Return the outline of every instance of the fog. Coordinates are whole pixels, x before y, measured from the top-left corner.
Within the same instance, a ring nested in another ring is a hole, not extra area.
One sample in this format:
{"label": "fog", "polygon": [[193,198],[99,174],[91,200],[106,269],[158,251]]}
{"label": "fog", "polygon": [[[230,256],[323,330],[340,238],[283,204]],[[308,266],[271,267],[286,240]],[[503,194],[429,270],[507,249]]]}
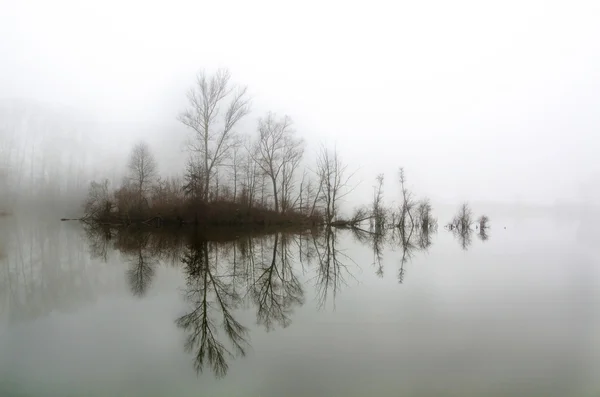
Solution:
{"label": "fog", "polygon": [[[41,180],[77,203],[91,180],[105,177],[118,181],[123,174],[131,144],[143,138],[155,153],[162,175],[181,174],[186,158],[185,141],[192,134],[176,118],[187,106],[186,91],[193,85],[197,71],[228,67],[235,82],[248,86],[253,109],[238,127],[240,133],[255,134],[257,119],[269,111],[291,116],[298,134],[308,142],[305,160],[308,167],[319,144],[336,145],[345,161],[357,171],[351,201],[358,203],[371,199],[375,175],[384,172],[389,181],[396,181],[398,167],[405,166],[411,187],[432,199],[435,205],[454,205],[465,200],[486,203],[545,205],[598,202],[600,166],[594,159],[598,147],[596,135],[600,129],[600,5],[596,2],[511,1],[494,4],[475,1],[445,2],[325,2],[307,1],[293,4],[275,1],[149,2],[108,0],[103,2],[2,0],[0,18],[0,153],[3,166],[12,170],[14,186],[26,197],[38,193],[42,198]],[[389,195],[397,194],[398,187],[390,182]]]}

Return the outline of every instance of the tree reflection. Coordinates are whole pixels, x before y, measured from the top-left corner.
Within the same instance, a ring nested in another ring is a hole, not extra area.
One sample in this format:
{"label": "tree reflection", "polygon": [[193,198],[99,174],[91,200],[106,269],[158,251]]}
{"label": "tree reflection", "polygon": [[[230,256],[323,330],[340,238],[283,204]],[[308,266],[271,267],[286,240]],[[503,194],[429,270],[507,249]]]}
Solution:
{"label": "tree reflection", "polygon": [[[312,282],[317,309],[324,309],[329,303],[335,309],[339,293],[353,276],[352,269],[353,260],[338,248],[339,237],[349,231],[328,227],[322,229],[299,233],[246,234],[241,236],[222,232],[205,236],[198,229],[192,233],[130,228],[118,229],[97,228],[89,232],[91,252],[106,259],[112,247],[118,249],[128,261],[127,279],[132,295],[144,297],[160,263],[171,263],[183,267],[186,278],[184,297],[190,308],[174,321],[186,334],[185,349],[194,356],[194,367],[199,374],[209,367],[217,377],[226,376],[231,359],[244,356],[249,345],[249,329],[236,318],[236,311],[243,309],[255,310],[256,324],[268,331],[278,327],[286,328],[292,323],[294,311],[305,303],[305,282]],[[384,222],[373,221],[365,230],[353,225],[349,230],[355,241],[371,248],[375,275],[384,277],[384,250],[395,250],[399,263],[397,277],[399,284],[404,282],[408,265],[417,254],[427,252],[433,245],[438,222],[430,215],[430,205],[424,200],[417,208],[416,215],[400,217],[388,228]],[[465,250],[471,243],[471,228],[452,229]],[[483,230],[478,233],[483,241],[487,236]]]}
{"label": "tree reflection", "polygon": [[[227,373],[228,368],[227,357],[245,356],[245,348],[248,343],[247,338],[248,329],[234,318],[232,312],[240,302],[239,295],[232,290],[231,275],[220,275],[215,261],[211,263],[216,251],[214,245],[206,241],[198,241],[188,245],[182,259],[186,275],[186,287],[185,296],[187,301],[191,304],[192,310],[178,318],[176,322],[177,326],[185,330],[188,334],[185,346],[186,350],[195,354],[194,366],[197,371],[202,372],[206,364],[211,366],[216,376],[221,377]],[[226,348],[225,344],[219,340],[219,331],[224,332],[231,345],[230,349]],[[221,326],[217,327],[219,317]]]}
{"label": "tree reflection", "polygon": [[472,236],[473,232],[471,228],[467,226],[467,227],[458,226],[451,229],[453,236],[458,240],[460,245],[463,250],[468,250],[468,249],[472,243]]}
{"label": "tree reflection", "polygon": [[489,238],[489,236],[487,232],[487,228],[483,227],[479,228],[479,233],[477,234],[480,240],[484,242],[488,240]]}
{"label": "tree reflection", "polygon": [[437,233],[437,221],[428,214],[427,209],[428,204],[426,202],[419,205],[418,217],[416,217],[416,221],[401,220],[397,227],[393,230],[391,240],[396,246],[400,246],[402,253],[400,260],[400,265],[397,278],[399,283],[403,283],[406,272],[406,266],[414,257],[417,252],[427,252],[432,244],[432,235]]}
{"label": "tree reflection", "polygon": [[270,259],[265,261],[262,257],[257,261],[256,276],[251,292],[253,299],[257,306],[257,322],[269,330],[273,329],[273,322],[280,324],[284,328],[290,325],[293,308],[304,304],[304,292],[300,283],[293,270],[294,263],[290,248],[290,236],[285,234],[275,234]]}
{"label": "tree reflection", "polygon": [[155,273],[155,268],[159,260],[148,251],[148,243],[150,239],[149,233],[137,233],[129,243],[128,252],[132,252],[128,256],[129,268],[127,271],[127,278],[132,294],[140,297],[145,295],[151,283]]}
{"label": "tree reflection", "polygon": [[465,202],[460,207],[453,219],[446,227],[451,231],[454,236],[459,242],[460,245],[463,250],[467,250],[472,243],[472,236],[473,232],[472,225],[475,224],[475,226],[478,231],[478,236],[482,242],[487,241],[489,237],[486,230],[489,228],[489,219],[485,214],[479,217],[475,223],[472,219],[473,213],[469,204]]}
{"label": "tree reflection", "polygon": [[346,276],[351,274],[348,267],[344,264],[343,260],[351,260],[348,256],[341,252],[336,248],[337,236],[336,230],[328,226],[322,238],[314,238],[313,240],[318,260],[317,266],[316,287],[316,295],[319,308],[323,308],[327,301],[328,296],[331,295],[334,308],[335,306],[335,298],[342,285],[347,285]]}
{"label": "tree reflection", "polygon": [[93,301],[100,292],[110,289],[110,282],[100,275],[104,270],[103,266],[90,258],[86,251],[87,246],[80,229],[68,227],[58,228],[55,222],[44,219],[32,218],[23,215],[19,218],[5,219],[0,223],[0,240],[3,244],[4,258],[0,258],[0,323],[4,320],[8,324],[32,320],[52,312],[73,310]]}
{"label": "tree reflection", "polygon": [[106,263],[108,259],[108,254],[112,237],[112,232],[110,227],[101,224],[93,223],[84,223],[84,231],[86,235],[89,247],[91,257],[99,259]]}

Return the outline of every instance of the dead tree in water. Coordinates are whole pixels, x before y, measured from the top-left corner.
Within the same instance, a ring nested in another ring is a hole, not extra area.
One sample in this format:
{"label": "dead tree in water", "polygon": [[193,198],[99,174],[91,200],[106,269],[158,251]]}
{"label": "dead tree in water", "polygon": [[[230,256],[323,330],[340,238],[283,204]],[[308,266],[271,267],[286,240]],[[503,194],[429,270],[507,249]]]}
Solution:
{"label": "dead tree in water", "polygon": [[489,226],[489,218],[485,215],[483,215],[478,218],[478,220],[479,228],[482,230],[488,228]]}
{"label": "dead tree in water", "polygon": [[425,198],[420,201],[417,206],[416,212],[417,224],[423,231],[428,232],[430,229],[437,228],[437,220],[432,214],[432,207],[429,199]]}
{"label": "dead tree in water", "polygon": [[472,211],[468,203],[466,202],[461,205],[458,212],[453,219],[451,225],[453,226],[450,228],[455,228],[460,230],[464,230],[469,229],[472,223]]}
{"label": "dead tree in water", "polygon": [[377,185],[373,187],[375,188],[372,209],[372,218],[374,229],[376,233],[381,233],[384,228],[386,223],[387,215],[386,211],[383,205],[383,192],[384,174],[379,174],[376,178]]}
{"label": "dead tree in water", "polygon": [[489,237],[487,233],[487,229],[489,228],[489,218],[485,215],[483,215],[479,217],[478,222],[479,232],[478,237],[483,241],[487,241]]}
{"label": "dead tree in water", "polygon": [[412,192],[409,191],[406,186],[406,179],[403,166],[399,171],[399,178],[401,186],[402,198],[402,203],[401,207],[398,227],[405,230],[407,218],[410,219],[411,225],[411,229],[414,225],[414,221],[411,212],[415,205]]}

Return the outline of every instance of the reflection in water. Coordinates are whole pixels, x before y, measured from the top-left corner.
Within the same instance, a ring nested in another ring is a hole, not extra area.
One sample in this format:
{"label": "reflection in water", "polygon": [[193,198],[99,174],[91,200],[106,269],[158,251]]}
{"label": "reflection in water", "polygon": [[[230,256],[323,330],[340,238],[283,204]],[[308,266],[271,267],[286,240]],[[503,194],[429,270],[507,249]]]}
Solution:
{"label": "reflection in water", "polygon": [[[203,368],[207,362],[218,377],[224,376],[228,371],[227,357],[244,356],[248,330],[234,318],[232,312],[240,302],[240,296],[234,291],[232,280],[233,275],[220,273],[217,260],[218,247],[213,243],[201,240],[190,243],[186,248],[182,261],[185,267],[186,279],[186,300],[190,303],[192,310],[177,319],[176,324],[188,333],[185,347],[187,351],[191,352],[195,355],[194,366],[198,372],[202,372]],[[219,331],[224,332],[232,346],[229,350],[219,338]],[[221,323],[221,330],[216,326]]]}
{"label": "reflection in water", "polygon": [[489,236],[487,232],[487,227],[479,227],[478,229],[479,231],[478,236],[480,239],[480,240],[485,242],[486,241],[489,239]]}
{"label": "reflection in water", "polygon": [[[228,360],[244,356],[250,341],[248,324],[243,324],[235,315],[241,309],[250,308],[255,311],[256,323],[268,331],[277,327],[286,328],[292,323],[295,310],[304,305],[307,285],[314,288],[317,308],[335,307],[336,298],[344,286],[353,280],[359,265],[337,247],[339,235],[347,231],[331,228],[293,233],[236,236],[222,235],[207,237],[195,232],[191,234],[172,230],[129,227],[117,229],[98,225],[86,225],[87,246],[92,258],[108,263],[124,261],[128,268],[122,272],[133,296],[143,297],[151,289],[159,266],[182,266],[185,276],[185,287],[183,295],[189,308],[173,321],[186,335],[185,347],[194,357],[194,366],[199,373],[209,367],[217,376],[224,376],[228,370]],[[93,296],[83,296],[96,289],[89,286],[97,281],[94,274],[99,268],[98,264],[91,265],[82,239],[66,238],[61,234],[32,223],[30,228],[17,227],[1,239],[6,254],[0,274],[2,312],[13,322],[15,315],[34,317],[69,304],[63,297],[79,303],[91,300]],[[368,230],[350,228],[354,240],[372,249],[374,272],[379,278],[384,276],[384,253],[386,249],[399,250],[398,280],[403,283],[407,266],[417,253],[426,251],[432,246],[437,224],[417,218],[401,227],[386,228],[380,222],[373,222]],[[458,234],[464,249],[471,243],[470,233]],[[478,233],[481,239],[487,238],[485,230]]]}
{"label": "reflection in water", "polygon": [[57,229],[56,223],[21,217],[18,222],[14,219],[3,219],[0,225],[0,244],[4,256],[0,260],[0,311],[1,319],[9,323],[31,320],[54,311],[66,311],[95,300],[94,290],[106,288],[105,282],[98,275],[102,270],[93,266],[86,252],[86,240],[81,238],[79,230]]}
{"label": "reflection in water", "polygon": [[147,245],[150,237],[148,233],[141,233],[136,235],[132,242],[133,244],[132,249],[134,252],[126,259],[130,266],[127,272],[127,279],[133,295],[138,296],[144,296],[154,276],[155,270],[158,260],[149,253],[147,249]]}
{"label": "reflection in water", "polygon": [[467,250],[472,243],[472,237],[473,231],[472,227],[474,223],[475,227],[478,231],[478,236],[482,242],[487,241],[489,237],[486,230],[489,228],[489,219],[485,214],[479,217],[476,222],[473,222],[472,218],[473,214],[471,209],[468,203],[463,203],[451,222],[445,227],[451,231],[454,236],[458,241],[463,250]]}
{"label": "reflection in water", "polygon": [[261,255],[254,256],[255,270],[255,278],[250,292],[257,307],[257,322],[269,330],[273,329],[274,322],[285,328],[291,324],[291,316],[293,308],[304,304],[304,292],[300,283],[293,270],[294,259],[290,249],[290,241],[293,237],[287,234],[276,234],[272,243],[272,254],[270,258],[265,258],[261,248]]}
{"label": "reflection in water", "polygon": [[458,240],[460,245],[463,250],[467,250],[472,243],[472,236],[473,230],[469,227],[455,227],[451,230],[454,237]]}
{"label": "reflection in water", "polygon": [[319,308],[323,308],[327,302],[327,298],[330,294],[335,308],[335,298],[342,285],[346,285],[346,276],[353,277],[348,267],[343,262],[343,260],[354,262],[345,254],[341,252],[336,248],[337,238],[337,230],[328,227],[321,238],[313,238],[314,247],[317,253],[318,264],[317,262],[316,290],[318,303]]}
{"label": "reflection in water", "polygon": [[400,264],[398,272],[398,279],[399,283],[403,283],[407,264],[411,261],[417,252],[425,252],[432,246],[432,237],[437,231],[437,221],[430,216],[427,201],[419,206],[418,216],[412,220],[408,217],[401,217],[398,222],[393,222],[397,225],[392,228],[385,228],[378,222],[373,222],[370,230],[365,230],[356,228],[352,229],[353,235],[356,240],[362,244],[371,246],[373,253],[373,264],[375,268],[375,272],[378,277],[383,277],[384,273],[383,262],[383,250],[387,244],[393,249],[400,248],[402,254],[400,258]]}

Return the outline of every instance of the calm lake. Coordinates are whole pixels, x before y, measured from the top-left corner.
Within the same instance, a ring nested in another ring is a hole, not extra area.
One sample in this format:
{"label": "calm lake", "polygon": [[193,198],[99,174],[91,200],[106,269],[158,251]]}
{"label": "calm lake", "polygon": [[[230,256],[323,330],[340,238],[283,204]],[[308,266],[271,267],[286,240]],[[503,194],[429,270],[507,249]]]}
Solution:
{"label": "calm lake", "polygon": [[172,233],[154,229],[114,231],[86,229],[80,224],[12,218],[0,219],[0,396],[460,396],[600,396],[600,234],[590,223],[539,215],[494,218],[487,237],[474,230],[465,237],[440,227],[428,235],[389,233],[382,237],[347,230],[249,235],[242,233]]}

